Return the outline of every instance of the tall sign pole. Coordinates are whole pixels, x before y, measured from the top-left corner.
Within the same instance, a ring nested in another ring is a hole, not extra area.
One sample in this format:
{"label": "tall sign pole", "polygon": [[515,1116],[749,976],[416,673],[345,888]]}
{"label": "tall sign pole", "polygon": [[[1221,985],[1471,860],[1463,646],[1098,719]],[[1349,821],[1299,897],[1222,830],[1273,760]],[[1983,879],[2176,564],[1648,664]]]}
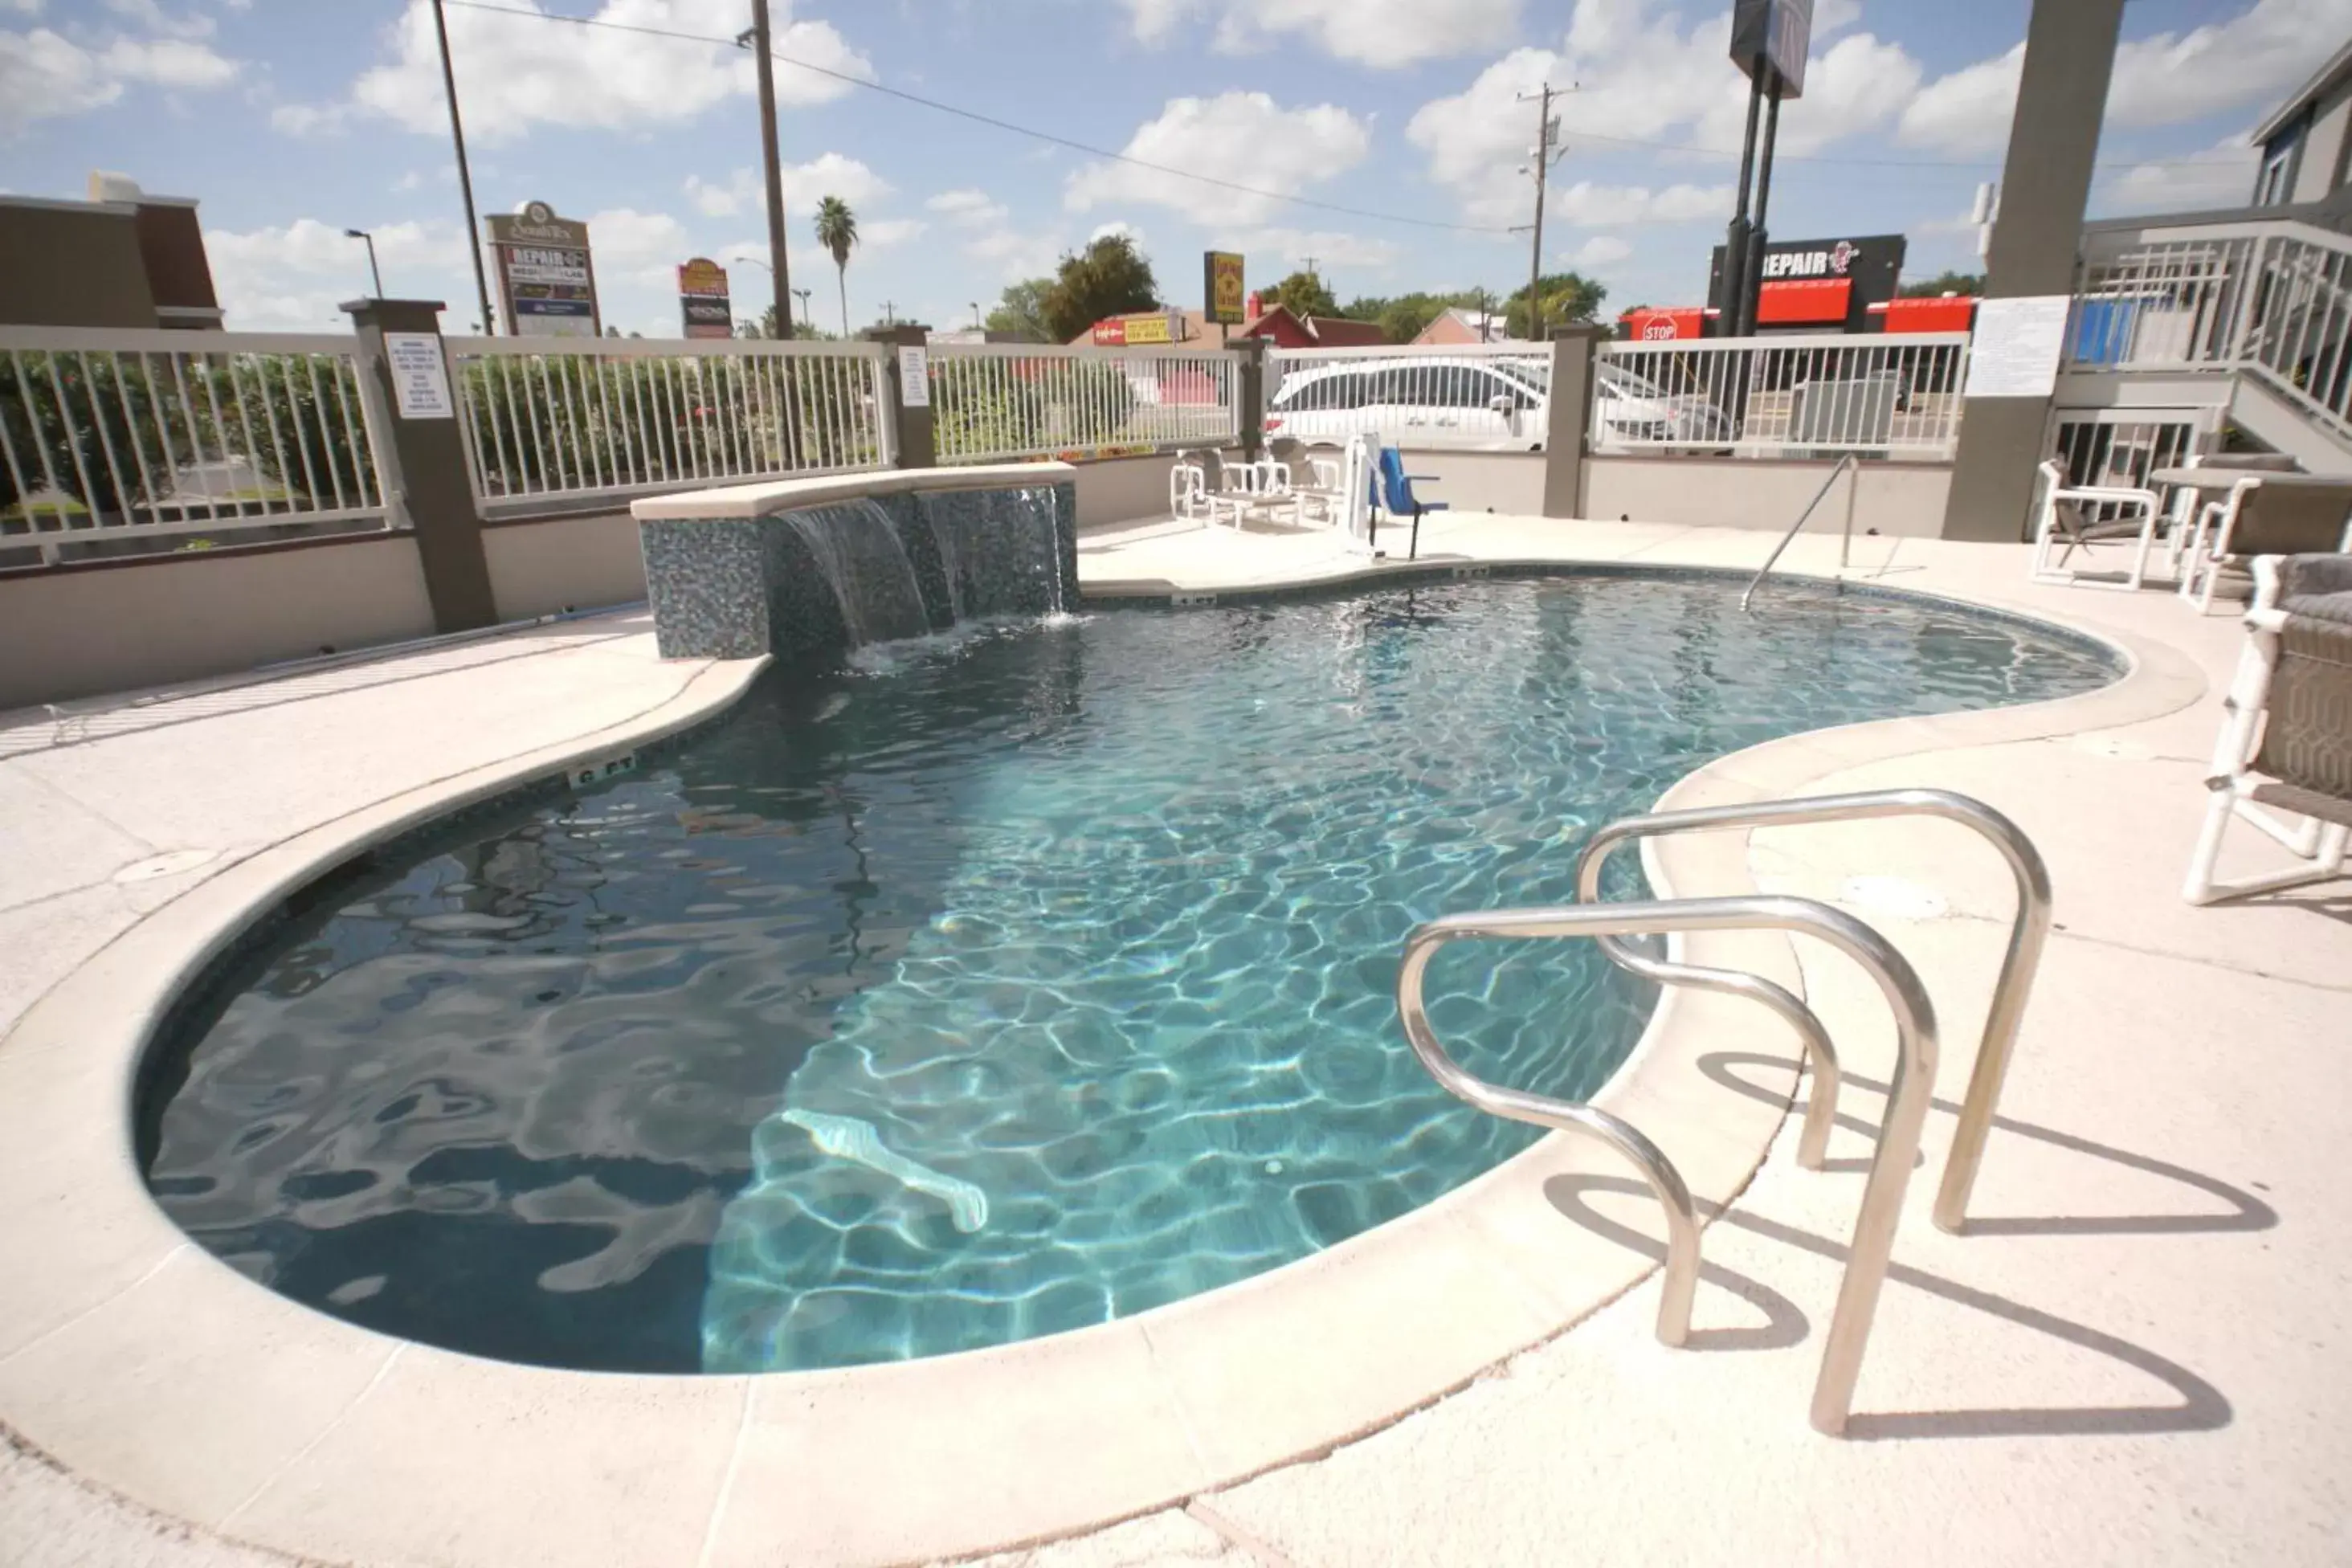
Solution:
{"label": "tall sign pole", "polygon": [[482,238],[476,211],[466,151],[443,0],[432,0],[448,110],[466,220],[466,234],[476,282],[483,334],[493,335],[496,330],[482,258]]}
{"label": "tall sign pole", "polygon": [[[1727,229],[1716,304],[1727,335],[1748,335],[1755,329],[1766,214],[1781,100],[1802,97],[1814,0],[1734,0],[1729,53],[1736,66],[1750,79],[1750,89],[1735,212]],[[1757,159],[1759,119],[1769,100],[1760,170]],[[1756,184],[1756,218],[1751,226],[1748,217],[1751,178]]]}
{"label": "tall sign pole", "polygon": [[763,147],[766,202],[773,302],[780,339],[793,339],[780,153],[776,116],[769,0],[752,0],[753,24],[749,38],[756,56],[756,71]]}

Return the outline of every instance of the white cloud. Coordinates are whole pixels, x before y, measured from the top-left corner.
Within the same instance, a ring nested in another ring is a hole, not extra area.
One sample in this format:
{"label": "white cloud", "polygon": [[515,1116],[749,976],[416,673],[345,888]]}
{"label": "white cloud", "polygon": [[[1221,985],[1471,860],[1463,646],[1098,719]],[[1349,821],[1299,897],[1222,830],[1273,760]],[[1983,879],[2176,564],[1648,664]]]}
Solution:
{"label": "white cloud", "polygon": [[2260,153],[2241,137],[2232,137],[2189,157],[2132,165],[2105,175],[2095,195],[2095,206],[2104,215],[2151,212],[2177,212],[2242,205],[2250,199]]}
{"label": "white cloud", "polygon": [[[1523,221],[1529,198],[1525,177],[1517,174],[1536,139],[1535,109],[1519,96],[1543,84],[1579,86],[1554,104],[1570,152],[1586,132],[1604,150],[1615,141],[1693,141],[1707,146],[1737,146],[1743,132],[1748,87],[1727,62],[1729,9],[1710,5],[1691,23],[1644,0],[1579,0],[1559,48],[1517,48],[1492,63],[1464,92],[1426,102],[1407,123],[1407,138],[1425,153],[1431,182],[1456,193],[1465,215],[1475,222],[1498,225]],[[1779,144],[1796,154],[1883,128],[1899,115],[1923,72],[1901,45],[1856,32],[1817,48],[1808,66],[1805,95],[1783,107]],[[1859,10],[1850,5],[1824,7],[1839,27],[1852,23]]]}
{"label": "white cloud", "polygon": [[[2112,126],[2142,127],[2187,123],[2225,111],[2263,110],[2304,81],[2324,56],[2352,30],[2352,0],[2257,0],[2232,16],[2181,33],[2166,32],[2124,40],[2118,48],[2105,118]],[[1997,152],[2006,144],[2024,57],[2021,43],[1994,58],[1975,63],[1928,84],[1902,117],[1898,137],[1907,144],[1952,152]]]}
{"label": "white cloud", "polygon": [[1501,46],[1517,31],[1520,0],[1125,0],[1136,35],[1148,42],[1161,42],[1193,16],[1214,17],[1213,47],[1229,53],[1255,52],[1299,37],[1334,58],[1376,68],[1392,68]]}
{"label": "white cloud", "polygon": [[[806,163],[783,165],[780,175],[788,215],[803,206],[812,206],[825,195],[835,195],[855,207],[887,195],[893,187],[862,162],[831,151]],[[713,184],[690,174],[683,186],[689,200],[703,216],[723,217],[764,211],[764,175],[759,171],[740,167],[722,184]]]}
{"label": "white cloud", "polygon": [[[1214,99],[1171,99],[1158,117],[1141,125],[1121,151],[1130,157],[1260,188],[1298,191],[1361,163],[1370,145],[1370,123],[1332,103],[1286,110],[1263,92],[1229,91]],[[1263,222],[1282,204],[1277,201],[1129,164],[1097,161],[1073,172],[1065,185],[1066,205],[1076,212],[1116,201],[1139,201],[1172,208],[1207,225],[1249,225]]]}
{"label": "white cloud", "polygon": [[1003,225],[1009,216],[1009,209],[984,192],[974,188],[961,188],[940,193],[928,199],[925,204],[927,209],[940,215],[947,222],[963,227],[992,227]]}
{"label": "white cloud", "polygon": [[627,269],[655,262],[675,267],[692,254],[688,232],[678,220],[665,213],[646,213],[625,207],[598,212],[586,220],[593,254],[600,268],[607,264]]}
{"label": "white cloud", "polygon": [[929,226],[923,220],[911,218],[888,218],[860,224],[860,241],[863,247],[886,248],[921,236]]}
{"label": "white cloud", "polygon": [[1575,250],[1563,254],[1559,258],[1574,268],[1598,270],[1608,268],[1629,258],[1633,253],[1633,246],[1613,236],[1594,236]]}
{"label": "white cloud", "polygon": [[[231,330],[320,330],[342,320],[338,305],[371,292],[366,247],[344,235],[343,226],[305,217],[285,226],[245,231],[206,230],[205,243],[227,325]],[[372,231],[387,292],[400,298],[446,299],[453,306],[444,326],[461,331],[471,320],[472,286],[463,236],[456,224],[405,222],[377,226]]]}
{"label": "white cloud", "polygon": [[[210,16],[193,11],[184,16],[175,17],[165,12],[156,0],[104,0],[105,9],[152,32],[170,37],[194,38],[211,37],[216,25]],[[29,14],[38,6],[22,7]]]}
{"label": "white cloud", "polygon": [[1399,258],[1401,248],[1391,241],[1368,238],[1346,232],[1271,226],[1244,233],[1235,241],[1257,272],[1268,270],[1255,264],[1265,258],[1278,258],[1284,272],[1312,258],[1318,272],[1328,278],[1332,268],[1386,272]]}
{"label": "white cloud", "polygon": [[[728,99],[752,91],[755,68],[747,52],[724,42],[707,43],[454,6],[446,12],[450,42],[468,134],[488,142],[518,137],[538,125],[616,129],[684,122]],[[418,132],[446,135],[447,124],[432,13],[427,0],[413,0],[391,30],[391,60],[362,73],[351,89],[351,105]],[[588,18],[730,39],[741,28],[743,8],[734,0],[605,0]],[[849,75],[871,77],[873,68],[828,22],[791,20],[788,0],[775,34],[778,52]],[[782,68],[774,77],[779,101],[789,106],[827,102],[850,90],[847,84],[811,72]],[[541,0],[510,0],[513,8],[541,11]]]}
{"label": "white cloud", "polygon": [[1727,220],[1736,196],[1731,185],[1704,186],[1682,183],[1660,188],[1605,185],[1581,181],[1556,188],[1549,205],[1552,213],[1569,224],[1591,226],[1684,223],[1706,219]]}
{"label": "white cloud", "polygon": [[118,35],[102,44],[82,45],[46,27],[24,32],[0,29],[0,128],[16,129],[39,119],[85,112],[117,103],[130,85],[144,85],[170,89],[207,90],[225,87],[240,73],[240,63],[220,55],[207,45],[183,37],[138,37]]}
{"label": "white cloud", "polygon": [[2021,41],[2000,56],[1968,66],[1929,83],[1905,110],[1898,123],[1897,139],[1905,144],[1958,153],[1997,152],[2006,144],[2022,68],[2024,46]]}
{"label": "white cloud", "polygon": [[1097,226],[1087,237],[1087,244],[1090,246],[1106,238],[1123,238],[1140,248],[1146,236],[1140,228],[1124,220],[1116,220]]}

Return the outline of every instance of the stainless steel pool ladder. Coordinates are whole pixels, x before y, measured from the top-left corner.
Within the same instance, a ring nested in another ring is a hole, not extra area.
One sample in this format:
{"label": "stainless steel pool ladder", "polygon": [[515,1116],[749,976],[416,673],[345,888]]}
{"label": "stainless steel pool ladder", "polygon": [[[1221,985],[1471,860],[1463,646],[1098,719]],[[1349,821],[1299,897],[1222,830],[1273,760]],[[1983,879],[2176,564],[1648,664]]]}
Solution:
{"label": "stainless steel pool ladder", "polygon": [[[2018,907],[1934,1209],[1934,1222],[1948,1234],[1963,1234],[1969,1203],[2052,920],[2052,889],[2045,863],[2032,841],[2014,822],[1982,802],[1951,791],[1913,788],[1861,792],[1653,814],[1611,823],[1593,833],[1577,867],[1577,897],[1585,905],[1598,902],[1602,865],[1612,849],[1628,840],[1685,831],[1847,821],[1905,816],[1936,816],[1967,826],[1991,843],[2009,864],[2015,882]],[[1739,972],[1694,967],[1655,958],[1607,934],[1599,939],[1604,952],[1622,968],[1659,982],[1749,996],[1795,1026],[1813,1061],[1814,1078],[1798,1162],[1808,1168],[1819,1169],[1833,1117],[1840,1081],[1837,1059],[1824,1026],[1806,1004],[1771,982]]]}
{"label": "stainless steel pool ladder", "polygon": [[[1853,468],[1855,485],[1860,482],[1857,455],[1848,453],[1841,458],[1807,506],[1787,531],[1743,594],[1739,608],[1746,613],[1757,590],[1764,582],[1781,555],[1834,485],[1840,475]],[[1850,505],[1841,548],[1841,567],[1847,565],[1851,542],[1852,509]]]}
{"label": "stainless steel pool ladder", "polygon": [[[1669,1346],[1685,1342],[1699,1270],[1699,1231],[1695,1205],[1685,1184],[1664,1152],[1632,1125],[1596,1108],[1488,1084],[1462,1069],[1435,1037],[1422,994],[1426,967],[1438,948],[1456,941],[1621,936],[1715,930],[1780,930],[1811,934],[1850,954],[1871,974],[1895,1014],[1899,1048],[1886,1113],[1865,1188],[1812,1398],[1811,1423],[1828,1436],[1843,1432],[1936,1078],[1937,1034],[1932,1005],[1910,964],[1874,930],[1853,917],[1819,901],[1785,896],[1750,896],[1497,910],[1442,917],[1416,928],[1406,939],[1397,985],[1398,1005],[1408,1040],[1420,1061],[1446,1090],[1489,1114],[1597,1138],[1618,1151],[1634,1165],[1664,1206],[1669,1240],[1656,1333]],[[1718,983],[1732,972],[1696,971],[1715,989],[1742,989]]]}

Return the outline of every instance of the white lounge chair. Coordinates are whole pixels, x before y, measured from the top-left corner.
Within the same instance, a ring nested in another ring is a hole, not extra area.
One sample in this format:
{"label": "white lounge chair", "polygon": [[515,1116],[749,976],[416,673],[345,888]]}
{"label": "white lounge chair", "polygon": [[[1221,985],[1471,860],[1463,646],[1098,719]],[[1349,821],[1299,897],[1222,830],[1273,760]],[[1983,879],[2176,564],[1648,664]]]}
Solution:
{"label": "white lounge chair", "polygon": [[2352,482],[2301,474],[2254,473],[2232,482],[2226,498],[2201,506],[2184,549],[2178,592],[2202,614],[2209,613],[2226,566],[2258,556],[2339,552],[2351,545]]}
{"label": "white lounge chair", "polygon": [[[2200,905],[2229,898],[2301,886],[2343,875],[2352,827],[2352,555],[2306,554],[2255,559],[2255,603],[2245,617],[2249,639],[2230,694],[2208,787],[2212,795],[2184,889],[2187,901]],[[2233,819],[2243,819],[2285,847],[2296,860],[2285,869],[2224,881],[2215,874],[2226,830]],[[2266,807],[2303,818],[2292,826]]]}

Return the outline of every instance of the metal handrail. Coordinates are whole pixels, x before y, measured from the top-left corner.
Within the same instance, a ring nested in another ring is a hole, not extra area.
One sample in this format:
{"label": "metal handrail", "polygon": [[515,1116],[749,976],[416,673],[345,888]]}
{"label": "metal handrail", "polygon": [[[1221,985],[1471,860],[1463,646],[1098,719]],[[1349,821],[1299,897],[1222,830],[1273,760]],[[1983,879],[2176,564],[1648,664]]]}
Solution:
{"label": "metal handrail", "polygon": [[1846,952],[1869,972],[1895,1013],[1899,1055],[1889,1089],[1889,1107],[1869,1173],[1811,1407],[1812,1425],[1826,1435],[1842,1435],[1849,1414],[1935,1079],[1937,1037],[1932,1004],[1908,962],[1869,925],[1817,900],[1778,895],[1751,896],[1498,910],[1442,917],[1417,927],[1406,939],[1397,987],[1399,1012],[1415,1056],[1446,1090],[1490,1114],[1600,1138],[1633,1160],[1667,1212],[1668,1249],[1657,1331],[1662,1342],[1677,1346],[1686,1340],[1700,1262],[1696,1207],[1679,1173],[1658,1147],[1629,1124],[1595,1108],[1490,1085],[1467,1073],[1446,1054],[1431,1027],[1422,993],[1423,974],[1436,949],[1453,941],[1617,936],[1713,930],[1783,930],[1811,934]]}
{"label": "metal handrail", "polygon": [[[1855,468],[1858,485],[1858,458],[1850,452],[1841,458],[1818,491],[1780,540],[1743,594],[1739,608],[1746,613],[1756,591],[1763,583],[1780,556],[1835,483],[1840,475],[1849,468]],[[1848,530],[1849,544],[1851,521],[1849,514]]]}
{"label": "metal handrail", "polygon": [[[1595,831],[1577,865],[1578,898],[1588,903],[1598,900],[1601,864],[1617,845],[1628,839],[1693,829],[1746,827],[1924,815],[1958,822],[1978,832],[2000,851],[2012,871],[2017,889],[2017,911],[1932,1215],[1939,1229],[1963,1235],[1967,1210],[2052,919],[2053,895],[2046,865],[2032,842],[2011,819],[1979,800],[1950,791],[1908,787],[1661,813],[1613,822]],[[1818,1017],[1783,990],[1778,998],[1759,994],[1745,981],[1780,990],[1736,972],[1673,965],[1603,935],[1601,946],[1619,966],[1651,978],[1756,996],[1798,1026],[1811,1050],[1822,1037]],[[1809,1144],[1836,1088],[1833,1076],[1825,1094],[1818,1081],[1804,1138]],[[1801,1021],[1789,1012],[1791,1004],[1805,1014]]]}

